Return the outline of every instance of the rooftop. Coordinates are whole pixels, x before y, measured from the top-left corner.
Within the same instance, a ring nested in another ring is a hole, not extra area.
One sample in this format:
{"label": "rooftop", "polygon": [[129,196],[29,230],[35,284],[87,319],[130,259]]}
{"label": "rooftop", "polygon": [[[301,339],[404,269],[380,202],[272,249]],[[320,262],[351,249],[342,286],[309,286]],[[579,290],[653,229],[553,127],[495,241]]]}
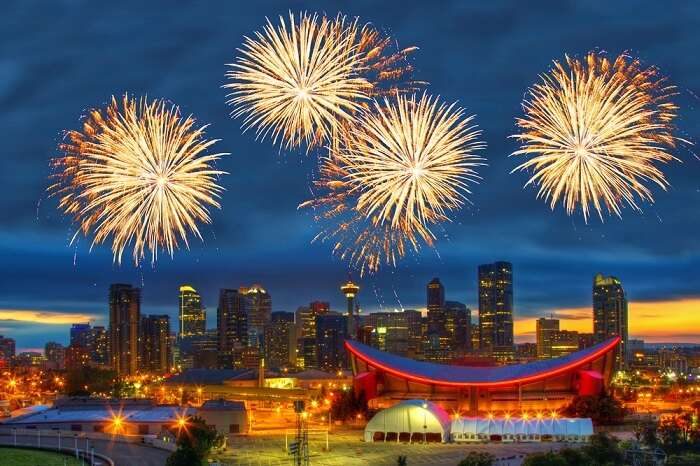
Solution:
{"label": "rooftop", "polygon": [[505,385],[526,381],[534,381],[546,378],[570,370],[577,369],[603,356],[608,352],[614,349],[620,341],[620,337],[614,337],[591,347],[562,357],[523,364],[489,367],[450,366],[445,365],[419,361],[384,352],[355,341],[346,340],[345,344],[348,350],[356,357],[370,365],[390,374],[423,383],[452,386]]}

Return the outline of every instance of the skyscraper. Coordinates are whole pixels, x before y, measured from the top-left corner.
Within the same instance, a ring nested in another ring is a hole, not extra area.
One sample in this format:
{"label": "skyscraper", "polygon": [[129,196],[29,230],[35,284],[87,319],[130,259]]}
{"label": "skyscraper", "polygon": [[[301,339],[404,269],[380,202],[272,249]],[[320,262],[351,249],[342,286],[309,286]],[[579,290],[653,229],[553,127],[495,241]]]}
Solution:
{"label": "skyscraper", "polygon": [[428,283],[427,288],[427,307],[428,311],[435,309],[440,309],[444,308],[445,302],[445,292],[444,287],[440,281],[439,278],[435,277]]}
{"label": "skyscraper", "polygon": [[445,290],[438,277],[435,277],[428,283],[426,291],[427,323],[427,331],[424,337],[423,348],[423,354],[425,359],[437,362],[445,362],[450,359],[450,339],[446,327]]}
{"label": "skyscraper", "polygon": [[347,367],[344,342],[347,337],[347,317],[335,312],[330,312],[316,317],[316,324],[317,334],[316,339],[318,368],[328,371],[334,371],[342,367]]}
{"label": "skyscraper", "polygon": [[100,366],[105,366],[109,365],[109,335],[104,326],[93,326],[87,334],[86,339],[87,348],[91,361]]}
{"label": "skyscraper", "polygon": [[340,290],[345,296],[347,300],[347,335],[352,339],[357,339],[357,316],[355,313],[356,301],[356,297],[360,289],[359,286],[352,282],[350,278],[349,278],[347,283],[341,286]]}
{"label": "skyscraper", "polygon": [[[235,348],[247,346],[248,342],[248,317],[249,303],[248,298],[235,289],[221,289],[219,296],[219,304],[217,310],[217,325],[220,353],[227,353],[230,355]],[[226,366],[229,364],[222,364]]]}
{"label": "skyscraper", "polygon": [[329,312],[330,306],[328,302],[314,301],[309,304],[309,306],[302,306],[298,308],[295,315],[295,319],[298,330],[298,338],[315,338],[316,334],[316,316],[325,314]]}
{"label": "skyscraper", "polygon": [[179,338],[204,335],[206,331],[206,311],[202,304],[201,295],[190,285],[184,284],[179,287]]}
{"label": "skyscraper", "polygon": [[140,289],[127,284],[112,284],[110,288],[109,297],[110,320],[109,321],[111,365],[119,376],[134,375],[138,372],[140,311]]}
{"label": "skyscraper", "polygon": [[282,368],[294,365],[295,361],[296,347],[296,336],[294,318],[294,314],[290,312],[272,312],[270,321],[265,328],[265,351],[264,351],[266,366],[272,368]]}
{"label": "skyscraper", "polygon": [[16,346],[15,340],[11,338],[0,335],[0,357],[6,361],[11,362],[15,358]]}
{"label": "skyscraper", "polygon": [[247,325],[248,338],[250,346],[262,347],[264,331],[265,326],[270,320],[272,306],[270,294],[259,284],[255,284],[250,287],[239,287],[239,293],[246,297],[249,303]]}
{"label": "skyscraper", "polygon": [[593,281],[593,329],[596,342],[600,342],[615,336],[621,337],[621,342],[615,352],[616,369],[622,369],[626,366],[626,355],[628,336],[628,304],[625,292],[619,279],[613,276],[607,277],[597,273]]}
{"label": "skyscraper", "polygon": [[65,358],[66,348],[62,344],[55,342],[46,342],[45,347],[44,354],[48,363],[51,369],[58,369],[60,370],[65,368]]}
{"label": "skyscraper", "polygon": [[87,342],[88,334],[91,329],[90,323],[76,323],[71,325],[70,332],[70,338],[69,345],[78,345],[84,348],[87,348]]}
{"label": "skyscraper", "polygon": [[164,374],[170,371],[171,356],[170,335],[170,321],[168,315],[150,315],[142,317],[141,328],[140,369],[147,372],[159,374]]}
{"label": "skyscraper", "polygon": [[493,356],[500,360],[511,360],[514,356],[513,325],[513,275],[511,263],[502,261],[489,264],[483,264],[478,267],[479,303],[479,316],[480,350],[485,353]]}
{"label": "skyscraper", "polygon": [[560,322],[558,319],[550,318],[541,318],[536,321],[536,333],[537,355],[538,359],[547,359],[553,357],[552,346],[555,335],[559,330],[560,326]]}
{"label": "skyscraper", "polygon": [[461,356],[468,352],[471,348],[471,311],[464,303],[453,301],[445,301],[444,305],[445,321],[445,330],[449,341],[448,345],[453,357]]}

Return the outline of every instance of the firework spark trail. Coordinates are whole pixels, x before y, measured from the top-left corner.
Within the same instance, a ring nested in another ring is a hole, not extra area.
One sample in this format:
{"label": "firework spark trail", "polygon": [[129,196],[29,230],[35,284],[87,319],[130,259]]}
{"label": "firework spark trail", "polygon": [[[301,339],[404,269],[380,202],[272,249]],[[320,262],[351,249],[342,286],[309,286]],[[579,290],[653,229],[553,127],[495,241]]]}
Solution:
{"label": "firework spark trail", "polygon": [[375,273],[382,264],[395,266],[397,261],[409,251],[418,252],[423,245],[433,246],[435,238],[429,227],[449,220],[448,213],[460,207],[467,198],[469,184],[478,180],[475,168],[484,162],[474,153],[486,146],[478,140],[480,133],[471,123],[472,117],[464,117],[463,110],[454,106],[439,103],[439,99],[424,95],[420,98],[397,96],[392,104],[387,98],[362,112],[358,125],[363,131],[352,131],[344,134],[337,149],[332,149],[330,155],[322,160],[320,177],[315,185],[320,194],[299,207],[313,207],[317,212],[315,219],[328,225],[314,240],[335,240],[334,252],[362,273]]}
{"label": "firework spark trail", "polygon": [[602,220],[604,205],[610,214],[621,216],[621,208],[625,203],[636,210],[640,210],[637,200],[653,202],[652,194],[645,182],[656,184],[665,190],[668,185],[663,173],[654,163],[667,163],[677,159],[669,153],[680,139],[673,136],[672,122],[678,108],[670,99],[676,94],[675,88],[666,84],[655,67],[643,69],[638,60],[622,54],[612,61],[596,53],[589,53],[584,61],[566,57],[565,64],[555,63],[550,73],[542,76],[542,81],[531,88],[523,104],[525,116],[516,120],[522,132],[515,136],[523,145],[511,155],[531,157],[512,171],[532,169],[533,174],[527,183],[538,186],[538,198],[544,198],[553,210],[560,199],[569,215],[580,208],[587,222],[591,203]]}
{"label": "firework spark trail", "polygon": [[279,139],[281,148],[293,149],[305,144],[308,150],[333,142],[340,126],[351,125],[358,110],[366,106],[369,98],[418,90],[426,83],[412,79],[413,66],[406,60],[418,47],[394,50],[392,40],[369,25],[360,25],[357,20],[339,14],[334,18],[303,13],[296,17],[290,12],[288,21],[281,17],[278,27],[268,21],[262,32],[256,32],[254,38],[247,37],[232,68],[226,75],[230,82],[223,86],[231,90],[227,102],[234,107],[232,114],[233,118],[242,117],[244,130],[254,128],[259,139],[270,136],[275,145]]}
{"label": "firework spark trail", "polygon": [[72,217],[79,227],[71,242],[81,233],[94,235],[91,247],[111,239],[114,260],[119,263],[126,248],[133,244],[133,260],[137,265],[144,258],[146,249],[150,250],[151,262],[155,263],[159,249],[163,247],[171,256],[181,240],[188,247],[188,230],[201,239],[197,222],[211,223],[208,206],[220,207],[217,199],[223,189],[216,183],[218,176],[226,173],[211,167],[224,153],[205,154],[217,140],[204,140],[204,127],[196,128],[194,118],[181,116],[178,108],[159,100],[149,102],[144,98],[137,100],[125,95],[120,103],[115,97],[106,108],[91,111],[84,121],[82,131],[67,132],[68,143],[61,144],[62,156],[52,161],[55,182],[48,191],[59,198],[59,208]]}
{"label": "firework spark trail", "polygon": [[369,83],[358,75],[356,67],[358,62],[352,35],[353,25],[348,29],[325,17],[303,13],[297,19],[290,11],[288,24],[281,15],[279,26],[274,26],[269,20],[262,33],[257,31],[254,38],[247,37],[238,57],[227,75],[231,81],[223,87],[233,90],[228,96],[228,103],[234,106],[232,117],[243,117],[243,129],[255,128],[257,137],[264,139],[268,134],[275,145],[280,139],[280,145],[287,149],[300,147],[304,142],[309,148],[328,141],[335,125],[351,116],[361,101],[368,98]]}
{"label": "firework spark trail", "polygon": [[470,192],[469,185],[479,180],[475,168],[483,164],[483,159],[474,153],[486,147],[479,139],[480,133],[472,123],[474,116],[465,117],[463,109],[442,103],[436,98],[423,94],[421,98],[397,96],[394,103],[385,98],[383,103],[375,102],[372,110],[363,112],[360,125],[364,130],[353,134],[348,144],[341,148],[348,163],[348,181],[359,194],[356,210],[377,215],[379,224],[389,223],[391,227],[416,231],[427,229],[429,225],[448,220],[447,212],[460,208]]}

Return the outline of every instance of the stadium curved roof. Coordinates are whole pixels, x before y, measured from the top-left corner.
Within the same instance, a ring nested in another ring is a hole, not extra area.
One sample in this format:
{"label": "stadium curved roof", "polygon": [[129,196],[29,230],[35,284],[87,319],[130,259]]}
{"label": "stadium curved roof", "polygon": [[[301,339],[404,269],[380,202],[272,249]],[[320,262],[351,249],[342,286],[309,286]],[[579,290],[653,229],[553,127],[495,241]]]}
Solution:
{"label": "stadium curved roof", "polygon": [[523,364],[489,367],[452,366],[414,360],[381,351],[355,341],[345,340],[345,346],[352,355],[371,366],[389,374],[421,383],[450,386],[479,386],[510,385],[534,382],[583,367],[590,362],[595,361],[614,349],[620,341],[620,337],[614,337],[591,347],[562,357]]}

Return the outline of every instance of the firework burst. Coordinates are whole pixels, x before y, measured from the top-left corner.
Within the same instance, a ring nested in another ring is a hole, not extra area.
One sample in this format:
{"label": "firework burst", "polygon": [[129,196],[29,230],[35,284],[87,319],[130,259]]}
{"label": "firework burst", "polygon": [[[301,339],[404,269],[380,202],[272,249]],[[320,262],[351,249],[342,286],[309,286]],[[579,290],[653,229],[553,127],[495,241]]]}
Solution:
{"label": "firework burst", "polygon": [[483,162],[475,153],[486,146],[478,140],[480,133],[472,123],[473,117],[464,117],[463,109],[440,103],[438,99],[423,94],[421,98],[398,96],[391,103],[387,98],[363,111],[356,126],[363,131],[349,130],[340,139],[341,145],[322,161],[321,176],[316,185],[320,194],[300,206],[317,208],[316,219],[329,225],[316,238],[335,241],[334,251],[362,271],[376,272],[381,264],[393,265],[410,250],[419,251],[422,245],[433,246],[435,237],[430,229],[432,225],[449,220],[448,212],[461,207],[470,192],[469,184],[478,180],[475,168]]}
{"label": "firework burst", "polygon": [[612,61],[597,53],[589,53],[584,61],[568,57],[565,64],[555,63],[551,72],[542,76],[542,81],[529,89],[529,96],[523,104],[525,116],[516,120],[522,133],[513,136],[521,141],[522,147],[512,155],[529,156],[527,160],[512,171],[532,169],[533,174],[527,183],[539,186],[538,195],[548,201],[552,210],[560,200],[570,215],[579,207],[587,221],[591,204],[602,220],[604,206],[610,214],[620,215],[624,203],[639,211],[638,200],[653,202],[652,193],[645,183],[656,184],[665,190],[668,185],[663,173],[655,164],[677,160],[669,152],[678,140],[672,134],[677,107],[670,100],[675,94],[675,88],[667,85],[656,68],[643,68],[638,60],[622,54]]}
{"label": "firework burst", "polygon": [[344,20],[336,21],[314,15],[300,14],[297,20],[291,12],[288,23],[281,16],[279,26],[274,26],[269,20],[262,33],[257,31],[254,39],[246,37],[239,56],[226,76],[232,81],[224,86],[231,90],[228,103],[234,106],[232,117],[243,117],[243,129],[254,128],[258,137],[263,139],[269,135],[275,145],[279,141],[286,148],[297,148],[303,143],[310,147],[318,143],[328,141],[337,122],[350,118],[362,100],[368,98],[369,83],[357,74],[358,59],[353,42],[354,26],[346,27]]}
{"label": "firework burst", "polygon": [[329,242],[333,244],[332,252],[343,260],[347,260],[351,267],[358,269],[361,275],[377,272],[383,264],[396,266],[397,261],[410,251],[418,252],[423,244],[432,246],[434,238],[431,231],[422,227],[415,231],[410,228],[392,228],[389,224],[381,225],[376,215],[368,215],[357,210],[357,192],[348,180],[348,164],[338,152],[331,151],[329,155],[321,159],[319,178],[313,182],[315,197],[301,204],[299,208],[312,208],[314,212],[314,220],[324,227],[312,241]]}
{"label": "firework burst", "polygon": [[369,98],[393,94],[412,92],[426,84],[412,79],[413,66],[407,60],[417,47],[397,48],[391,39],[369,25],[363,25],[340,14],[333,18],[300,13],[298,19],[290,13],[288,23],[281,16],[279,26],[275,26],[269,21],[262,33],[256,33],[255,39],[247,38],[238,58],[226,76],[232,81],[223,86],[233,91],[228,95],[228,103],[234,107],[232,117],[242,117],[244,130],[253,128],[260,139],[270,136],[275,145],[279,139],[281,146],[290,149],[306,144],[307,150],[334,141],[341,128],[353,124],[357,111],[366,106]]}
{"label": "firework burst", "polygon": [[386,99],[382,103],[376,102],[372,109],[363,113],[360,124],[363,130],[350,136],[349,141],[342,149],[348,163],[348,180],[359,192],[357,209],[379,217],[381,223],[389,222],[393,228],[412,228],[448,220],[447,212],[461,207],[470,192],[469,185],[479,179],[475,169],[483,161],[474,153],[486,146],[478,138],[481,132],[472,124],[473,116],[465,117],[463,109],[442,103],[436,98],[423,94],[421,98],[398,96],[393,103]]}
{"label": "firework burst", "polygon": [[198,222],[210,223],[208,206],[220,207],[217,199],[222,189],[216,182],[218,176],[225,173],[211,167],[223,153],[205,154],[216,141],[204,139],[204,127],[196,128],[194,117],[182,118],[178,108],[157,99],[149,103],[145,98],[136,100],[125,95],[121,103],[114,97],[106,108],[91,111],[84,120],[82,131],[69,131],[66,136],[69,141],[59,147],[64,156],[52,160],[55,182],[48,191],[59,198],[59,208],[74,219],[80,230],[85,235],[94,234],[93,245],[102,243],[112,237],[112,250],[115,261],[120,263],[124,250],[133,243],[133,259],[137,264],[144,258],[146,249],[150,250],[152,263],[156,262],[158,250],[162,248],[172,255],[181,240],[188,247],[188,230],[201,239]]}

